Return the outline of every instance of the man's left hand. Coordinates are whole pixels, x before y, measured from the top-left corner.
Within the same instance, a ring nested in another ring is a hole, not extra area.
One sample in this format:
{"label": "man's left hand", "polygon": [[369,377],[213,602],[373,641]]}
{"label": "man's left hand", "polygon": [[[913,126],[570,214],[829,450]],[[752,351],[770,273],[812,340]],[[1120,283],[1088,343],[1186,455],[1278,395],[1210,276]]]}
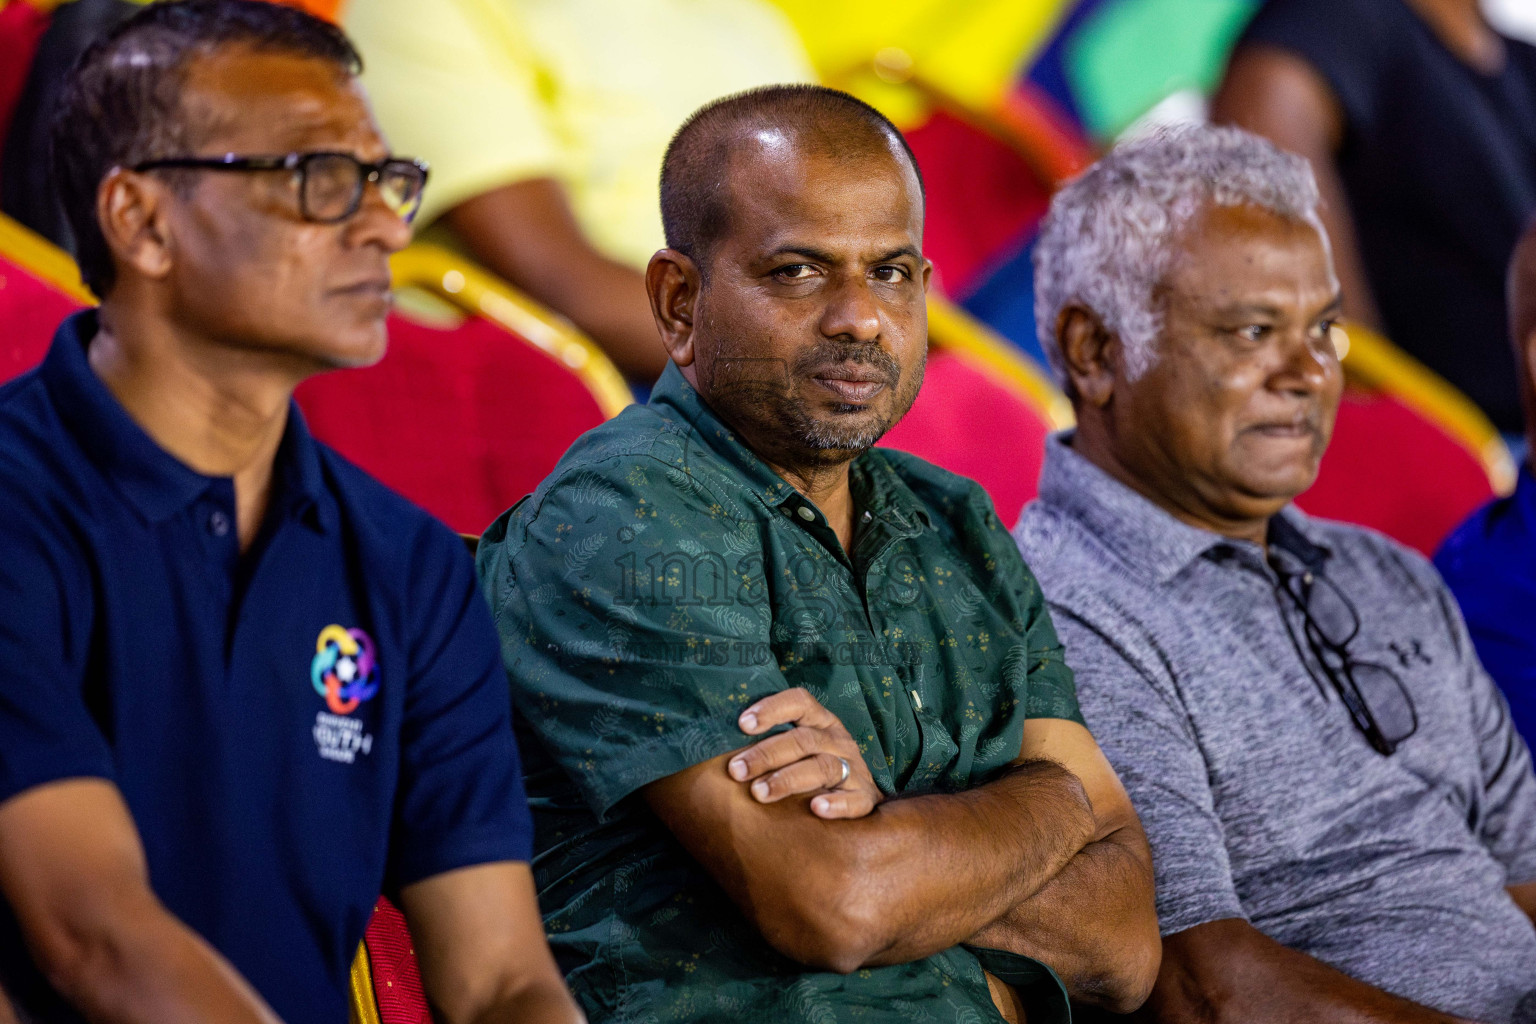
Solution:
{"label": "man's left hand", "polygon": [[744,711],[737,720],[741,730],[749,735],[759,735],[785,723],[794,728],[760,741],[731,757],[727,770],[735,780],[746,783],[756,801],[769,804],[796,795],[815,794],[809,804],[813,814],[826,820],[865,817],[884,799],[858,747],[840,720],[803,688],[795,688],[769,696]]}

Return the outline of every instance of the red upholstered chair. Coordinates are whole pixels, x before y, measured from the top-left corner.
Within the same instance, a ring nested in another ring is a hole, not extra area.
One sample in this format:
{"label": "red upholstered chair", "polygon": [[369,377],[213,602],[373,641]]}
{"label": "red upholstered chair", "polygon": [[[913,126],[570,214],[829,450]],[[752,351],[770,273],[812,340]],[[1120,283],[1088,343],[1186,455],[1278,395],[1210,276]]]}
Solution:
{"label": "red upholstered chair", "polygon": [[[570,326],[479,269],[438,248],[419,244],[397,255],[391,265],[398,290],[421,290],[448,304],[446,317],[397,313],[391,317],[389,350],[377,366],[322,375],[303,384],[296,396],[314,435],[460,532],[476,534],[547,475],[573,440],[632,401],[630,391],[605,355]],[[432,1024],[403,916],[381,898],[353,967],[351,1014],[354,1024]]]}
{"label": "red upholstered chair", "polygon": [[403,915],[387,900],[381,897],[366,931],[364,941],[354,961],[351,972],[350,1024],[433,1024],[424,993],[410,937]]}
{"label": "red upholstered chair", "polygon": [[1298,506],[1312,514],[1371,527],[1430,555],[1447,534],[1474,510],[1496,494],[1512,491],[1517,473],[1506,446],[1484,415],[1454,388],[1381,337],[1353,325],[1341,342],[1344,366],[1351,385],[1341,406],[1335,431],[1315,486],[1297,499]]}
{"label": "red upholstered chair", "polygon": [[542,480],[573,440],[633,400],[621,377],[599,350],[574,330],[491,277],[441,249],[419,245],[396,256],[393,266],[397,287],[422,289],[450,302],[457,311],[445,322],[400,312],[391,316],[388,354],[374,367],[322,375],[305,383],[295,395],[314,434],[373,475],[463,533],[479,534],[493,519]]}
{"label": "red upholstered chair", "polygon": [[1023,354],[945,300],[934,298],[929,303],[930,353],[923,388],[910,413],[887,434],[880,444],[916,454],[944,468],[979,481],[991,497],[1005,525],[1012,527],[1024,506],[1036,493],[1046,434],[1072,423],[1070,406],[1051,381]]}
{"label": "red upholstered chair", "polygon": [[20,0],[8,3],[0,2],[0,146],[2,146],[16,108],[21,98],[39,43],[51,20],[51,11],[43,9],[45,5]]}
{"label": "red upholstered chair", "polygon": [[926,120],[903,131],[922,169],[926,187],[924,254],[934,262],[940,284],[950,296],[968,296],[1031,239],[1056,187],[1088,166],[1096,156],[1088,140],[1050,98],[1030,83],[1020,83],[994,103],[983,107],[964,102],[935,83],[910,75],[910,68],[889,66],[876,56],[875,71],[886,83],[899,82],[931,110]]}
{"label": "red upholstered chair", "polygon": [[67,254],[11,219],[0,215],[0,384],[34,368],[44,356],[57,326],[70,313],[95,301],[80,281],[78,270]]}

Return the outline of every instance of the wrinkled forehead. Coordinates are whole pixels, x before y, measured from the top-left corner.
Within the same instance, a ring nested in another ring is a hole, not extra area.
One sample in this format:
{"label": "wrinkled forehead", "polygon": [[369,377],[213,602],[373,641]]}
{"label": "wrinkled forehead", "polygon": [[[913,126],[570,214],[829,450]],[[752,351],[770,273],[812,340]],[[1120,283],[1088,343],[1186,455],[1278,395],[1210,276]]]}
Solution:
{"label": "wrinkled forehead", "polygon": [[194,56],[185,73],[180,107],[190,139],[204,150],[272,154],[331,145],[344,149],[380,149],[383,144],[360,82],[340,65],[317,57],[254,49],[237,43]]}

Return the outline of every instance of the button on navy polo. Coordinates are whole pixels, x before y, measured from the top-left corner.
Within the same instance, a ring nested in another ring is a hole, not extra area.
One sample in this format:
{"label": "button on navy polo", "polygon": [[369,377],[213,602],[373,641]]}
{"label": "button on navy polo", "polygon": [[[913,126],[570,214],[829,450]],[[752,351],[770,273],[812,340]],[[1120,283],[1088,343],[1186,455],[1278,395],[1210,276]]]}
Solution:
{"label": "button on navy polo", "polygon": [[[294,408],[275,465],[272,502],[261,535],[244,557],[238,549],[233,482],[196,473],[158,447],[129,417],[88,366],[85,347],[97,328],[93,311],[64,321],[41,368],[0,389],[0,802],[41,784],[72,777],[108,778],[121,790],[144,841],[152,886],[164,905],[218,948],[289,1024],[345,1021],[348,968],[378,893],[477,862],[528,859],[531,838],[498,642],[463,545],[452,533],[311,438]],[[11,911],[0,900],[0,988],[38,1021],[73,1020],[26,955]]]}

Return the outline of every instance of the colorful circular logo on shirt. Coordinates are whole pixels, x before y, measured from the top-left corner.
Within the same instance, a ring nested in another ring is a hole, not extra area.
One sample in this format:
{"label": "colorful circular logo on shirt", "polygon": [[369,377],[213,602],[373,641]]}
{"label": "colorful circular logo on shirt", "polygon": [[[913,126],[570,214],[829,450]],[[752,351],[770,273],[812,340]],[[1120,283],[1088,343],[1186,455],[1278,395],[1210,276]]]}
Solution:
{"label": "colorful circular logo on shirt", "polygon": [[360,629],[347,629],[335,624],[326,626],[319,634],[311,670],[312,683],[318,694],[324,698],[330,711],[337,715],[347,715],[376,694],[378,687],[374,645],[370,637]]}

